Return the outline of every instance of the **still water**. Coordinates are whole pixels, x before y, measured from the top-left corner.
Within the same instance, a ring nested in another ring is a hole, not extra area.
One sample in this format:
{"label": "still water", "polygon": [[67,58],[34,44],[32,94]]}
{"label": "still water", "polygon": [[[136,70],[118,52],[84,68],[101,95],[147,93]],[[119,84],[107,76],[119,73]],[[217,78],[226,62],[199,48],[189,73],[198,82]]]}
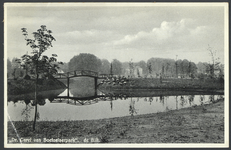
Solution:
{"label": "still water", "polygon": [[[223,98],[223,95],[199,94],[194,93],[196,92],[182,92],[172,91],[170,95],[168,91],[140,90],[106,91],[100,92],[99,90],[96,95],[92,95],[84,98],[80,96],[76,93],[77,89],[71,89],[69,93],[70,98],[64,98],[67,94],[67,90],[56,90],[43,92],[39,93],[38,100],[38,117],[37,121],[53,121],[84,120],[88,120],[128,116],[161,112],[195,106],[204,104],[212,102],[218,99]],[[35,111],[33,98],[34,94],[28,94],[13,96],[8,95],[8,114],[11,120],[16,121],[32,121]]]}

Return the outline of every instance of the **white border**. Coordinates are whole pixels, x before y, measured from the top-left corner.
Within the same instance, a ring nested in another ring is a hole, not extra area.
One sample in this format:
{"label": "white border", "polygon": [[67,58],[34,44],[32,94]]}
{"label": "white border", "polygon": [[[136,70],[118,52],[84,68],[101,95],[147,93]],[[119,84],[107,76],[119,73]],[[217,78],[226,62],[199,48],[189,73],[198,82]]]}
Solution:
{"label": "white border", "polygon": [[[4,103],[4,147],[7,148],[65,148],[93,148],[91,147],[98,148],[98,147],[105,148],[113,147],[118,148],[132,148],[130,147],[139,148],[184,148],[188,147],[193,148],[204,148],[208,147],[219,148],[229,147],[229,18],[228,14],[229,12],[228,7],[228,3],[222,2],[223,3],[217,3],[5,3],[4,6],[4,64],[4,98],[5,96]],[[105,7],[110,6],[119,7],[123,6],[136,7],[144,6],[148,7],[167,6],[173,6],[171,7],[178,6],[199,6],[197,7],[204,6],[212,7],[215,6],[224,6],[224,21],[225,19],[224,28],[224,39],[225,71],[225,104],[224,108],[225,114],[224,113],[225,118],[224,133],[225,134],[224,139],[224,144],[166,144],[110,144],[8,144],[7,141],[7,83],[7,52],[7,46],[6,42],[7,36],[7,7],[9,6],[13,7],[14,6],[26,6],[30,7],[31,5],[36,6],[50,6],[59,7],[68,6],[72,7],[74,6]]]}

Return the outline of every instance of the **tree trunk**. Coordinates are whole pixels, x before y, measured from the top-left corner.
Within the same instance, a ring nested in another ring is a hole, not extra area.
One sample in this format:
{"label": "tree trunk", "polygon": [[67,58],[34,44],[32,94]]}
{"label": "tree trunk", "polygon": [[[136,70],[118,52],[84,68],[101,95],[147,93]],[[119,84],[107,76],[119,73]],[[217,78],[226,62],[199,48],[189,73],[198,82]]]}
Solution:
{"label": "tree trunk", "polygon": [[36,67],[36,74],[35,87],[35,112],[33,125],[33,129],[35,132],[35,128],[37,116],[37,87],[38,77],[37,68],[37,64]]}

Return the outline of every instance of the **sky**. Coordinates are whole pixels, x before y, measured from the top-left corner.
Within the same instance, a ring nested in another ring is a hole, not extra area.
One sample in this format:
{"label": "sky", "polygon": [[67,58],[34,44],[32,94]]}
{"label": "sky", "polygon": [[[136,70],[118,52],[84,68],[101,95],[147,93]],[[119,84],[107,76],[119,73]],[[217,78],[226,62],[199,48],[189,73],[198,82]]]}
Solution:
{"label": "sky", "polygon": [[47,29],[52,30],[54,38],[57,40],[53,42],[53,47],[46,51],[45,55],[58,54],[58,61],[68,62],[72,57],[81,53],[91,53],[101,59],[106,59],[110,61],[116,59],[122,62],[129,61],[137,62],[142,60],[146,61],[152,57],[178,59],[187,59],[196,63],[200,62],[211,62],[211,58],[208,49],[209,45],[223,64],[224,61],[225,40],[224,35],[225,15],[224,6],[220,5],[180,5],[176,4],[158,5],[154,3],[139,4],[135,5],[128,4],[124,5],[99,3],[98,4],[76,3],[69,4],[65,3],[44,3],[42,4],[10,4],[5,6],[5,26],[7,58],[20,57],[24,54],[31,51],[30,47],[26,46],[26,42],[21,32],[21,28],[27,28],[30,37],[33,38],[32,33],[38,30],[41,25],[46,25]]}

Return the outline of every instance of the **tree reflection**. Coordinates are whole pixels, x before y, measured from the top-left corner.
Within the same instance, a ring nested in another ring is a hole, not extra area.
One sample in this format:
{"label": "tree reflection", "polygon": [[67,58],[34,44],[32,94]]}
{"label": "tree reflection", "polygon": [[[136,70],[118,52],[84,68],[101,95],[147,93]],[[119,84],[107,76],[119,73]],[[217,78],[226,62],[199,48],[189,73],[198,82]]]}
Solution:
{"label": "tree reflection", "polygon": [[25,116],[25,121],[28,121],[29,120],[31,111],[33,108],[30,104],[30,99],[25,99],[24,101],[26,105],[25,109],[22,110],[21,115],[21,116]]}
{"label": "tree reflection", "polygon": [[30,117],[30,115],[29,115],[32,109],[35,108],[35,113],[33,123],[33,129],[35,129],[35,127],[36,121],[40,119],[40,114],[37,110],[38,105],[43,106],[46,104],[45,98],[46,99],[47,97],[51,101],[56,97],[62,93],[65,89],[57,89],[59,90],[41,91],[40,92],[35,94],[36,93],[29,93],[17,95],[8,95],[8,101],[12,101],[14,102],[14,106],[16,106],[16,103],[20,103],[22,102],[26,104],[26,106],[24,110],[22,110],[21,114],[22,116],[25,115],[25,120],[27,121]]}
{"label": "tree reflection", "polygon": [[111,112],[113,109],[113,100],[111,96],[110,100]]}
{"label": "tree reflection", "polygon": [[146,98],[145,96],[144,101],[147,102],[147,97]]}
{"label": "tree reflection", "polygon": [[149,97],[149,98],[150,106],[153,100],[153,97]]}
{"label": "tree reflection", "polygon": [[164,96],[161,95],[159,99],[160,99],[160,103],[164,104],[163,105],[163,107],[165,103],[164,100]]}
{"label": "tree reflection", "polygon": [[40,106],[44,106],[46,103],[45,99],[39,99],[38,103]]}
{"label": "tree reflection", "polygon": [[209,101],[213,103],[214,101],[215,103],[215,100],[214,95],[210,95],[209,97]]}
{"label": "tree reflection", "polygon": [[202,107],[202,111],[204,112],[208,111],[207,110],[204,105],[205,96],[204,95],[200,95],[200,102]]}
{"label": "tree reflection", "polygon": [[[150,104],[151,105],[154,99],[154,97],[145,97],[144,100],[145,102],[149,102]],[[156,97],[156,102],[158,102],[158,97]],[[161,99],[163,99],[165,98],[161,96],[160,100]],[[137,103],[139,100],[139,98],[137,98]],[[163,100],[162,102],[161,100],[160,102],[164,104]]]}
{"label": "tree reflection", "polygon": [[132,100],[132,97],[130,102],[129,109],[129,113],[133,118],[135,112],[136,115],[137,114],[137,110],[135,108],[135,101]]}
{"label": "tree reflection", "polygon": [[[45,97],[44,99],[42,95],[38,95],[37,98],[37,104],[41,106],[44,106],[46,104]],[[32,100],[32,106],[36,106],[35,100]]]}
{"label": "tree reflection", "polygon": [[193,105],[191,104],[195,102],[194,101],[195,95],[189,95],[188,98],[190,106]]}
{"label": "tree reflection", "polygon": [[28,98],[24,99],[25,104],[27,105],[32,101]]}
{"label": "tree reflection", "polygon": [[45,105],[46,101],[45,103],[45,98],[40,94],[39,96],[38,94],[36,100],[33,100],[31,104],[31,105],[35,107],[35,112],[34,123],[35,125],[36,121],[40,119],[40,113],[38,111],[38,107],[37,109],[38,105],[42,106]]}
{"label": "tree reflection", "polygon": [[178,110],[178,96],[176,96],[176,110]]}
{"label": "tree reflection", "polygon": [[51,102],[54,101],[55,97],[54,96],[50,96],[49,98],[48,96],[48,100]]}
{"label": "tree reflection", "polygon": [[181,96],[180,99],[180,105],[183,107],[184,106],[186,102],[184,96]]}
{"label": "tree reflection", "polygon": [[169,110],[167,102],[169,97],[170,96],[165,96],[166,104],[166,111],[169,111],[170,109]]}
{"label": "tree reflection", "polygon": [[223,95],[218,95],[217,98],[217,100],[221,100],[224,99]]}
{"label": "tree reflection", "polygon": [[200,105],[204,106],[202,105],[204,105],[205,96],[204,95],[200,95]]}

